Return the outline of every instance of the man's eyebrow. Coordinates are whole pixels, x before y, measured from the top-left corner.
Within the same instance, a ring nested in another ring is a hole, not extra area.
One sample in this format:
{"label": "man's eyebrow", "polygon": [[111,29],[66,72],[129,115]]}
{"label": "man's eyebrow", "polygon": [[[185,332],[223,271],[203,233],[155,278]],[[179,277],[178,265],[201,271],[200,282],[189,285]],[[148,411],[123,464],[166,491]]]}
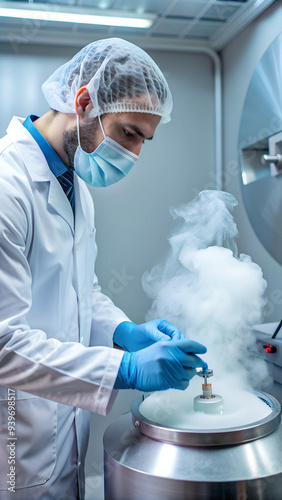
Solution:
{"label": "man's eyebrow", "polygon": [[137,126],[135,125],[128,124],[127,126],[140,136],[142,138],[148,140],[152,140],[154,136],[147,138]]}

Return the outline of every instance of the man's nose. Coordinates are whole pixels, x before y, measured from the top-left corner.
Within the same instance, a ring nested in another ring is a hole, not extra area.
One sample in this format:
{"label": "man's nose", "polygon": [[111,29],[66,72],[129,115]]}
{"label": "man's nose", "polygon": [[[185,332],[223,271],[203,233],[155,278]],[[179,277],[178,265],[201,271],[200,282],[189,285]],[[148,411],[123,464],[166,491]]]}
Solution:
{"label": "man's nose", "polygon": [[138,144],[134,145],[131,150],[131,152],[138,156],[139,156],[142,146],[143,142],[143,140],[141,140],[139,144],[139,141]]}

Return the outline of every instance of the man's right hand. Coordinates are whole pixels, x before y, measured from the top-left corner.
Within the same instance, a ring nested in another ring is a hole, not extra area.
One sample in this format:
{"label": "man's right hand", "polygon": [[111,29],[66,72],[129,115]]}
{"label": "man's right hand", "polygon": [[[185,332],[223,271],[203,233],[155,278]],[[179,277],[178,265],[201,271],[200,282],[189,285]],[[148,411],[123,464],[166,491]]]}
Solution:
{"label": "man's right hand", "polygon": [[192,340],[185,339],[183,340],[160,341],[144,349],[134,352],[125,352],[123,356],[115,384],[114,389],[136,389],[146,392],[150,392],[172,388],[183,390],[187,388],[189,384],[189,380],[196,374],[196,368],[206,368],[208,364],[196,355],[206,353],[206,347]]}

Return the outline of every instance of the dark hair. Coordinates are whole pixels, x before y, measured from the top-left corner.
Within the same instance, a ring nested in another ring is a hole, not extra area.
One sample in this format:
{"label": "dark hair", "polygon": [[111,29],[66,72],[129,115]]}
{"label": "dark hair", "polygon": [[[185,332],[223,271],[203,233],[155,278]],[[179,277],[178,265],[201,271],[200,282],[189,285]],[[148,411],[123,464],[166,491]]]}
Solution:
{"label": "dark hair", "polygon": [[[104,85],[100,85],[97,94],[98,102],[111,103],[125,99],[132,99],[140,97],[145,93],[156,94],[159,100],[162,104],[166,101],[167,95],[167,90],[165,85],[161,85],[159,77],[156,73],[155,68],[150,69],[142,67],[142,60],[140,60],[140,72],[133,74],[123,71],[123,67],[128,59],[128,55],[112,60],[110,65],[107,66],[104,71]],[[154,80],[154,86],[150,83]]]}
{"label": "dark hair", "polygon": [[[128,73],[128,68],[124,71],[124,67],[131,55],[123,55],[110,60],[106,64],[104,68],[104,78],[100,82],[99,88],[97,92],[97,97],[98,103],[110,104],[127,99],[132,99],[140,97],[148,92],[153,96],[156,95],[162,105],[167,100],[167,89],[164,82],[160,81],[160,76],[157,72],[157,68],[151,67],[149,70],[148,67],[143,65],[143,59],[139,61],[140,67],[140,71],[134,74]],[[92,68],[92,62],[88,60],[88,63],[77,67],[76,71],[73,73],[72,78],[69,82],[70,87],[76,76],[80,75],[81,81],[81,86],[89,84],[89,74]],[[112,48],[110,44],[99,57],[99,67],[101,67]],[[153,79],[154,85],[152,86],[152,81]]]}

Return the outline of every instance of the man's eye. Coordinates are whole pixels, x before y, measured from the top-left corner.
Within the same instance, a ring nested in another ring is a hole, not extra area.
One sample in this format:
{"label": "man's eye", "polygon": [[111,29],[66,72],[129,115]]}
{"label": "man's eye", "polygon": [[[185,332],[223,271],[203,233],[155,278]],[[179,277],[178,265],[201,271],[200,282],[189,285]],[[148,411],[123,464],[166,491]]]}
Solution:
{"label": "man's eye", "polygon": [[123,129],[123,131],[125,135],[125,136],[130,137],[134,137],[134,135],[127,130],[125,129]]}

